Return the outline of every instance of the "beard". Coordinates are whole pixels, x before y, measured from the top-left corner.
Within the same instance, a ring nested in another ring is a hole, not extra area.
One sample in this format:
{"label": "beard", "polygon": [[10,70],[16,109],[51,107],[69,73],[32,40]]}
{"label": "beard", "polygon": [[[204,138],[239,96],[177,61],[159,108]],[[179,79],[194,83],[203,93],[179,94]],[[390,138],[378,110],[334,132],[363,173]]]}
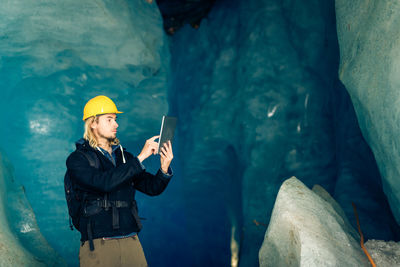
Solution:
{"label": "beard", "polygon": [[114,143],[117,138],[115,137],[109,137],[107,138],[106,138],[109,143],[112,144]]}
{"label": "beard", "polygon": [[99,137],[106,139],[109,144],[113,144],[118,140],[115,134],[115,136],[106,136],[100,133],[99,132]]}

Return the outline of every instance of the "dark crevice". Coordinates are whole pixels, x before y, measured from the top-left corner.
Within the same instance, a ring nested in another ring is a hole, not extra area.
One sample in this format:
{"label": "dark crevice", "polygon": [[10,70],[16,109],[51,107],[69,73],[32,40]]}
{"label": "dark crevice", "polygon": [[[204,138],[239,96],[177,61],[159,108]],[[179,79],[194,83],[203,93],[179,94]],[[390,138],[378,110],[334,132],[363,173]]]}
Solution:
{"label": "dark crevice", "polygon": [[210,11],[215,1],[216,0],[173,0],[175,1],[167,0],[156,0],[157,4],[162,15],[163,21],[163,27],[167,34],[171,35],[173,34],[182,27],[187,24],[191,25],[195,29],[199,28],[201,23],[202,19],[206,17]]}

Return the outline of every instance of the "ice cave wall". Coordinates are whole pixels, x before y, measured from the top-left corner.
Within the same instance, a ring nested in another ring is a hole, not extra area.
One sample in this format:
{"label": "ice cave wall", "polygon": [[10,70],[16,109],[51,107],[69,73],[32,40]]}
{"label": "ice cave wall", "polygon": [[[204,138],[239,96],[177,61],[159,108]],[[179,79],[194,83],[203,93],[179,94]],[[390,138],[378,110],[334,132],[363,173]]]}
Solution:
{"label": "ice cave wall", "polygon": [[398,26],[400,22],[400,5],[398,1],[366,1],[362,0],[352,1],[336,0],[336,6],[338,38],[340,49],[340,77],[350,94],[354,105],[362,132],[375,155],[382,177],[382,184],[397,222],[400,223],[400,155],[399,150],[400,144],[399,135],[400,107],[399,103],[400,97],[400,30]]}
{"label": "ice cave wall", "polygon": [[[198,208],[188,210],[188,226],[193,237],[190,241],[191,250],[195,253],[194,258],[199,261],[212,250],[219,256],[210,255],[213,262],[224,266],[230,257],[234,265],[238,255],[242,266],[254,266],[258,264],[254,256],[260,247],[276,195],[280,185],[284,179],[294,175],[309,186],[320,184],[330,192],[341,205],[349,218],[354,218],[351,202],[355,202],[359,209],[364,232],[367,238],[399,239],[399,229],[392,215],[381,186],[380,175],[373,156],[360,131],[351,101],[344,87],[337,79],[338,57],[334,1],[217,1],[207,19],[203,20],[199,29],[195,30],[187,26],[172,37],[171,50],[171,112],[180,118],[179,136],[184,142],[180,148],[180,155],[184,160],[182,175],[188,206]],[[205,248],[199,245],[206,242],[203,232],[212,233],[219,232],[219,238]],[[201,223],[195,218],[202,218]],[[216,193],[210,195],[209,190]]]}
{"label": "ice cave wall", "polygon": [[[74,142],[81,137],[83,132],[82,111],[86,101],[98,94],[104,94],[114,99],[120,109],[126,113],[120,115],[120,138],[124,146],[134,153],[138,153],[145,140],[158,133],[162,115],[168,112],[166,85],[169,61],[169,53],[162,27],[162,20],[156,5],[151,5],[144,1],[97,1],[5,0],[0,3],[0,121],[2,126],[0,146],[6,153],[15,169],[16,179],[22,183],[36,216],[41,231],[51,245],[73,266],[78,265],[79,233],[69,231],[68,219],[63,187],[63,179],[65,171],[65,159],[74,148]],[[145,224],[151,224],[165,215],[157,203],[143,201],[141,208],[142,215],[148,219]],[[167,232],[161,227],[154,229],[155,235],[144,239],[149,241],[162,231]],[[147,168],[154,171],[153,162],[145,162]]]}
{"label": "ice cave wall", "polygon": [[14,170],[11,163],[4,155],[4,151],[0,151],[0,222],[1,226],[0,231],[0,266],[66,266],[64,259],[51,247],[41,233],[36,221],[35,216],[28,201],[24,193],[24,189],[15,178],[14,174]]}
{"label": "ice cave wall", "polygon": [[[398,239],[398,229],[381,189],[380,176],[373,156],[361,135],[350,99],[337,78],[338,56],[335,21],[334,2],[310,0],[296,1],[282,0],[259,1],[219,0],[197,31],[186,26],[167,41],[156,5],[141,1],[52,1],[4,0],[0,9],[0,86],[2,94],[0,101],[2,132],[0,144],[14,165],[16,177],[24,186],[42,232],[52,246],[72,265],[77,263],[78,235],[69,231],[62,181],[66,156],[73,150],[73,142],[82,135],[81,116],[83,104],[96,94],[105,94],[113,98],[125,113],[120,116],[120,138],[127,149],[137,154],[145,139],[158,133],[161,114],[178,115],[179,123],[175,142],[174,179],[166,193],[156,199],[139,196],[141,215],[146,218],[141,239],[151,266],[224,266],[237,263],[239,256],[241,266],[257,266],[257,256],[279,187],[284,179],[294,175],[307,185],[320,184],[329,191],[342,206],[348,217],[352,219],[351,200],[357,204],[365,236],[384,239]],[[156,159],[144,163],[153,172],[157,166]],[[361,122],[362,128],[370,143],[367,127]]]}

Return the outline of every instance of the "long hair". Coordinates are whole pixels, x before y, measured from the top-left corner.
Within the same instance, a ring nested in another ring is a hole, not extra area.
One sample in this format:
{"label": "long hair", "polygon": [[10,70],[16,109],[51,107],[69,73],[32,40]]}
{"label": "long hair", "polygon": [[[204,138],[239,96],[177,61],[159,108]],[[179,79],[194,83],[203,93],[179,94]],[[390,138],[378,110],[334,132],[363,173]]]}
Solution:
{"label": "long hair", "polygon": [[[85,121],[84,127],[84,131],[83,138],[88,141],[90,146],[96,149],[97,145],[98,147],[98,142],[94,133],[91,127],[92,123],[97,122],[98,122],[99,118],[99,116],[94,116],[87,118]],[[119,145],[120,143],[119,139],[117,138],[113,138],[115,139],[109,140],[111,145]]]}

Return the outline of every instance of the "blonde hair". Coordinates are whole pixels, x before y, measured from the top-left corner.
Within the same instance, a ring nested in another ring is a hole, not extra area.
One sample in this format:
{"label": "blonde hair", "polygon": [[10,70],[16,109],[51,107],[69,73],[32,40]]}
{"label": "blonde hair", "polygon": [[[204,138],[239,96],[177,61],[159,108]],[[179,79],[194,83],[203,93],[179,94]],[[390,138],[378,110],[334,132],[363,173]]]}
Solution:
{"label": "blonde hair", "polygon": [[[99,118],[98,116],[94,116],[87,118],[85,121],[84,127],[84,131],[83,138],[88,141],[90,146],[96,149],[97,146],[98,148],[98,142],[94,133],[91,127],[92,123],[97,122],[98,122]],[[120,143],[119,139],[117,138],[115,138],[109,142],[112,145],[119,145]]]}

